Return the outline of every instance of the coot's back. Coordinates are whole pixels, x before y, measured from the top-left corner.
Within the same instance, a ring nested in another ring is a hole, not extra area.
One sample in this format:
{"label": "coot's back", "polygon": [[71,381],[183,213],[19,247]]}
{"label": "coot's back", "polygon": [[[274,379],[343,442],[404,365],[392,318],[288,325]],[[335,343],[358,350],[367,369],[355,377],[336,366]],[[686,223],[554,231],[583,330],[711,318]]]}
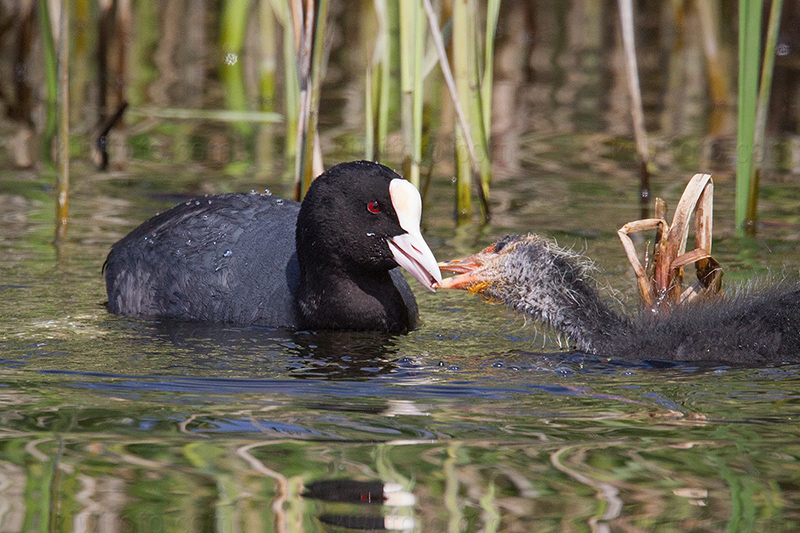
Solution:
{"label": "coot's back", "polygon": [[299,203],[262,194],[236,193],[202,197],[180,204],[148,220],[113,246],[104,266],[109,311],[123,315],[145,317],[169,317],[191,320],[235,323],[243,325],[291,326],[296,324],[294,297],[299,279],[299,269],[295,248],[295,232]]}

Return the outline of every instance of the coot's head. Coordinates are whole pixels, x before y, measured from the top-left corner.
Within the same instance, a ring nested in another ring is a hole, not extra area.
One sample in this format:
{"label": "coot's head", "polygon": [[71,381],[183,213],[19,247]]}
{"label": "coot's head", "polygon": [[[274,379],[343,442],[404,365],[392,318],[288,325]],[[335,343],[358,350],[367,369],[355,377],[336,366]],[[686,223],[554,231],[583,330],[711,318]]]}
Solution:
{"label": "coot's head", "polygon": [[315,179],[302,202],[297,224],[296,243],[301,270],[307,270],[312,262],[315,268],[334,268],[342,271],[363,273],[387,271],[400,264],[427,288],[433,290],[442,279],[436,260],[420,233],[421,199],[415,187],[385,166],[365,161],[338,164]]}

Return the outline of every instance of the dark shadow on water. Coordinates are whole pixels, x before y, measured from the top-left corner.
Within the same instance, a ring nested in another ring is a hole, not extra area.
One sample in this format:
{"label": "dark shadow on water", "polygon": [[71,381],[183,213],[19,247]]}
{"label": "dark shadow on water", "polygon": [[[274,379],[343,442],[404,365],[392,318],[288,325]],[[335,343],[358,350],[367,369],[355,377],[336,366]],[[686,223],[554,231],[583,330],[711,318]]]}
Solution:
{"label": "dark shadow on water", "polygon": [[571,369],[582,374],[618,373],[622,371],[674,371],[684,373],[703,372],[712,372],[735,368],[777,368],[794,365],[796,363],[776,363],[769,365],[761,364],[745,365],[733,365],[729,363],[711,360],[707,361],[693,361],[687,362],[653,359],[631,360],[587,354],[579,352],[532,352],[517,350],[507,354],[514,363],[508,363],[504,360],[493,363],[496,367],[513,365],[542,370],[552,370],[558,373]]}
{"label": "dark shadow on water", "polygon": [[383,332],[363,331],[322,331],[318,332],[295,332],[293,336],[295,345],[289,349],[289,355],[294,357],[296,361],[303,363],[300,367],[292,371],[292,376],[300,378],[327,379],[364,379],[390,373],[397,368],[396,361],[398,357],[394,336]]}
{"label": "dark shadow on water", "polygon": [[[697,362],[680,362],[654,359],[632,360],[606,357],[578,352],[541,352],[522,350],[513,350],[486,360],[486,364],[494,369],[524,370],[539,373],[550,373],[561,376],[566,380],[579,379],[592,376],[624,376],[640,373],[669,376],[692,374],[712,374],[738,368],[744,369],[749,367],[743,365],[735,366],[717,361]],[[776,364],[769,367],[780,368],[785,364]],[[752,368],[764,368],[763,364]]]}
{"label": "dark shadow on water", "polygon": [[217,369],[221,358],[225,358],[227,370],[253,372],[266,362],[269,367],[285,369],[287,377],[307,379],[362,380],[390,373],[396,369],[397,352],[394,336],[382,332],[362,331],[300,331],[287,328],[239,327],[226,325],[161,320],[153,323],[154,335],[158,340],[171,344],[190,358],[192,366],[213,371]]}

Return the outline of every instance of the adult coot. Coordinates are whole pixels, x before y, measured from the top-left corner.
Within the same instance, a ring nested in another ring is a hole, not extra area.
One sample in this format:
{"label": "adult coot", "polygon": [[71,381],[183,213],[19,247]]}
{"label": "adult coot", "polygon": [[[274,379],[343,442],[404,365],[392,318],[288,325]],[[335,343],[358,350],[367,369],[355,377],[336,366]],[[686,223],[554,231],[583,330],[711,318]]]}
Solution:
{"label": "adult coot", "polygon": [[431,291],[441,277],[435,258],[420,233],[421,199],[415,187],[385,166],[365,161],[338,164],[315,179],[301,204],[260,194],[226,194],[196,198],[149,219],[113,246],[104,265],[109,311],[123,315],[266,326],[294,326],[306,329],[342,329],[404,332],[416,327],[417,308],[413,293],[396,266],[402,266]]}
{"label": "adult coot", "polygon": [[643,313],[633,318],[618,314],[603,301],[587,276],[585,260],[537,235],[505,237],[473,256],[440,265],[442,270],[459,273],[439,284],[441,288],[464,289],[522,312],[565,334],[583,351],[597,355],[634,360],[704,361],[743,364],[800,361],[800,286],[796,283],[788,283],[753,294],[703,302],[680,305],[659,314]]}

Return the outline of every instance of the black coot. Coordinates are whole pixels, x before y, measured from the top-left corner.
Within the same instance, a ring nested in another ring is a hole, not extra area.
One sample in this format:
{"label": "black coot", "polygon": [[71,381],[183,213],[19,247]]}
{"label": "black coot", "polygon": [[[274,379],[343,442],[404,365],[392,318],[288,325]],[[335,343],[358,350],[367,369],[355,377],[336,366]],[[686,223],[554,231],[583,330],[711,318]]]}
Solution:
{"label": "black coot", "polygon": [[441,277],[435,258],[420,233],[421,199],[415,187],[385,166],[364,161],[336,165],[313,181],[302,204],[261,194],[227,194],[201,197],[179,205],[146,221],[113,246],[104,266],[109,311],[123,315],[266,326],[294,326],[306,329],[343,329],[405,332],[415,327],[418,313],[414,296],[397,267],[402,266],[431,291]]}
{"label": "black coot", "polygon": [[618,314],[601,299],[586,271],[586,260],[537,235],[505,237],[474,256],[441,264],[442,270],[459,273],[441,282],[440,288],[465,289],[506,305],[566,334],[582,350],[588,353],[631,360],[656,360],[720,362],[746,364],[800,361],[800,285],[789,282],[751,294],[677,306],[666,312],[657,314],[645,313],[632,317]]}

